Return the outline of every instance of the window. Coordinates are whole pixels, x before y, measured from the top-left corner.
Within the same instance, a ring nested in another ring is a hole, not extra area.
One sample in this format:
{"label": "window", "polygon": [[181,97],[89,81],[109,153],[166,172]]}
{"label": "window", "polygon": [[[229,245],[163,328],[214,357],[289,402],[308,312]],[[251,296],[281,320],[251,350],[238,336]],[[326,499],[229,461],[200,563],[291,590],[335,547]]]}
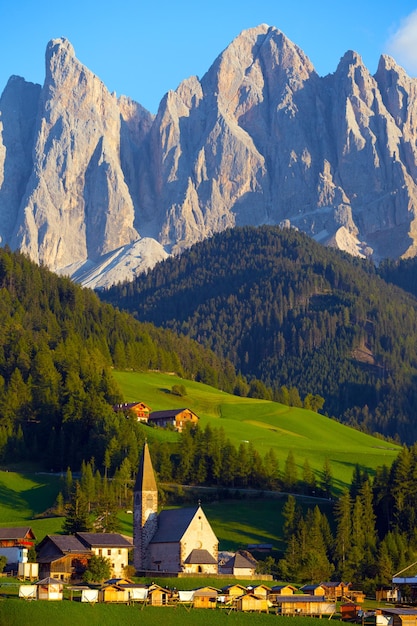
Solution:
{"label": "window", "polygon": [[118,549],[118,555],[121,555],[122,554],[122,550],[120,549]]}
{"label": "window", "polygon": [[108,549],[107,552],[108,556],[110,556],[112,551],[110,550],[112,549]]}

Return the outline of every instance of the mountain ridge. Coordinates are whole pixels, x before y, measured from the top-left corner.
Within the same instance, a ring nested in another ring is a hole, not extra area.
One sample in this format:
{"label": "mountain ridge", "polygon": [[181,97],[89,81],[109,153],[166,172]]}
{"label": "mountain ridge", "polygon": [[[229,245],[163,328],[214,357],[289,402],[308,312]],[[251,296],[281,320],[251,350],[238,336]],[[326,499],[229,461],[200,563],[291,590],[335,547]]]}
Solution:
{"label": "mountain ridge", "polygon": [[[138,275],[169,254],[175,254],[221,230],[235,226],[271,224],[286,225],[302,230],[321,243],[376,260],[416,256],[417,164],[417,139],[413,121],[417,104],[417,83],[390,57],[382,55],[373,77],[355,51],[345,52],[334,73],[321,78],[304,52],[278,29],[264,24],[241,32],[216,59],[202,78],[185,78],[175,91],[166,93],[155,116],[129,98],[110,93],[100,79],[77,59],[72,44],[64,38],[52,39],[47,46],[45,84],[41,87],[12,76],[0,98],[0,234],[2,243],[27,253],[33,260],[97,288]],[[112,264],[113,274],[109,273],[108,255],[123,251]]]}

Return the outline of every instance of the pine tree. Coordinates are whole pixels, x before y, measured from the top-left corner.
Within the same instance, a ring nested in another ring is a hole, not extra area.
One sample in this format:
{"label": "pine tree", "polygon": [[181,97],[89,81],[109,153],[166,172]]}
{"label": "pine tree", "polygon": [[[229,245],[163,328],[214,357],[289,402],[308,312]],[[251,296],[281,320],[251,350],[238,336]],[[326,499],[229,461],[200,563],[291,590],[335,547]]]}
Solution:
{"label": "pine tree", "polygon": [[63,527],[64,532],[70,534],[74,534],[77,532],[88,532],[92,530],[92,523],[89,515],[87,499],[81,488],[80,483],[76,481],[70,502],[67,506],[66,517]]}

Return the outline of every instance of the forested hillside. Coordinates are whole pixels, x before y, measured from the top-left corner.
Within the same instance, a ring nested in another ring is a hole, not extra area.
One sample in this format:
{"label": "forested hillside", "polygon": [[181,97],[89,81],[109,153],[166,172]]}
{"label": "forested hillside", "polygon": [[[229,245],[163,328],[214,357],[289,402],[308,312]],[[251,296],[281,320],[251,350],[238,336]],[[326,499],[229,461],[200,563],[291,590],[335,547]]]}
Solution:
{"label": "forested hillside", "polygon": [[7,462],[25,459],[42,461],[48,469],[66,469],[67,465],[77,468],[83,459],[94,458],[100,468],[111,441],[113,455],[121,448],[126,452],[137,447],[139,434],[134,427],[126,426],[126,417],[116,417],[110,405],[124,400],[112,374],[112,367],[139,369],[161,369],[231,390],[235,384],[235,374],[232,366],[188,338],[177,338],[173,333],[144,324],[100,301],[94,293],[39,267],[20,254],[0,248],[0,461]]}
{"label": "forested hillside", "polygon": [[382,280],[371,263],[323,247],[297,231],[272,227],[231,229],[195,246],[178,257],[168,259],[134,281],[103,292],[100,296],[141,319],[183,333],[212,348],[220,358],[228,358],[245,377],[259,379],[272,390],[274,398],[286,403],[290,388],[297,388],[300,396],[317,393],[325,399],[323,411],[347,423],[411,443],[417,438],[415,377],[417,373],[417,300],[397,287]]}

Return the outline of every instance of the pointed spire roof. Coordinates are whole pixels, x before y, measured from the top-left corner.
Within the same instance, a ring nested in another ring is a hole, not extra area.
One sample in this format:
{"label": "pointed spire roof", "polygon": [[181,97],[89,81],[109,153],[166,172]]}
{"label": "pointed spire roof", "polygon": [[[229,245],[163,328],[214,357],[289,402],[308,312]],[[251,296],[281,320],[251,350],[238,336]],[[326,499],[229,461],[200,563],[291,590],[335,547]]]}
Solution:
{"label": "pointed spire roof", "polygon": [[134,491],[157,491],[157,487],[153,468],[148,445],[147,442],[145,442],[141,459],[139,465]]}

